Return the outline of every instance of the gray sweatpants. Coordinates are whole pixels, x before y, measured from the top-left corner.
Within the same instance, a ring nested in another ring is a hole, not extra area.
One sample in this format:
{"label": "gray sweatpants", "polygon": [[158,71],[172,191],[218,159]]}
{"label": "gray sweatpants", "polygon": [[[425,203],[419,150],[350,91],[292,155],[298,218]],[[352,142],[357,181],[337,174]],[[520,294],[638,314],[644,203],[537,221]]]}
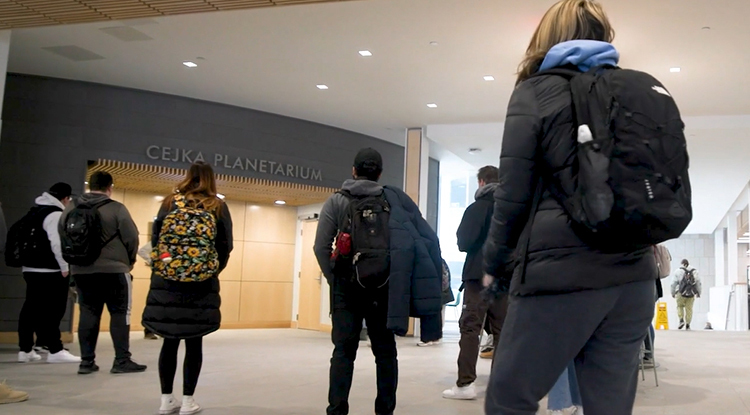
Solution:
{"label": "gray sweatpants", "polygon": [[569,362],[574,359],[585,413],[589,415],[631,415],[636,393],[639,350],[653,316],[654,282],[649,280],[611,288],[556,295],[511,298],[508,313],[496,353],[488,387],[485,409],[486,415],[535,415],[538,410],[538,403],[550,390]]}

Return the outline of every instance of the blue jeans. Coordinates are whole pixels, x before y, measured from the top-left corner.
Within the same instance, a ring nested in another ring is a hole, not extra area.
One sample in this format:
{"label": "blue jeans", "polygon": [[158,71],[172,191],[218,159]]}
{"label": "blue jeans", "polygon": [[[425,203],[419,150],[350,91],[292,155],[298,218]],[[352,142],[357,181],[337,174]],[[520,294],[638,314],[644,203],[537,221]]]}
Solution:
{"label": "blue jeans", "polygon": [[548,397],[548,410],[553,411],[563,410],[575,406],[582,406],[582,401],[579,390],[574,362],[571,361],[568,366],[558,379],[550,391]]}

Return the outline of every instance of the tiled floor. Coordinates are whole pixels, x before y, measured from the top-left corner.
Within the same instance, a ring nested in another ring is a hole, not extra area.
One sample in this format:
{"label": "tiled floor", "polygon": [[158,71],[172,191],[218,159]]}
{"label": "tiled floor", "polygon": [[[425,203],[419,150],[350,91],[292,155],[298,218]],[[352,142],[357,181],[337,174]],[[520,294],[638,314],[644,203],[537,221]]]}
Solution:
{"label": "tiled floor", "polygon": [[[306,415],[325,414],[328,365],[331,345],[325,334],[293,330],[221,331],[206,338],[204,368],[195,398],[204,406],[206,415]],[[750,333],[694,332],[660,332],[657,336],[657,356],[663,365],[659,371],[661,387],[655,388],[652,372],[641,385],[635,415],[695,415],[702,414],[731,415],[750,414]],[[32,393],[30,402],[0,406],[1,415],[95,415],[155,414],[158,408],[159,386],[156,365],[160,342],[143,340],[134,336],[132,347],[135,359],[151,366],[145,374],[111,376],[105,366],[112,357],[111,344],[104,333],[99,346],[102,372],[86,377],[75,375],[76,365],[16,364],[14,348],[0,348],[0,379],[6,378],[12,386]],[[449,333],[443,345],[425,349],[414,347],[414,339],[400,339],[399,415],[482,415],[482,401],[458,402],[441,399],[440,392],[454,382],[457,336]],[[371,415],[374,392],[374,363],[368,348],[362,348],[351,399],[352,415]],[[480,389],[486,385],[489,361],[480,361]]]}

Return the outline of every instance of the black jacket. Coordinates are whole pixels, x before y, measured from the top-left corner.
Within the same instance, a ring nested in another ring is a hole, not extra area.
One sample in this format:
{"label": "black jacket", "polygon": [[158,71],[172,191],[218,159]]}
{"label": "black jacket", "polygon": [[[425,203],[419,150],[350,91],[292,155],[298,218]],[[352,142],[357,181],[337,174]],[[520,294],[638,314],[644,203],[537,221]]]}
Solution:
{"label": "black jacket", "polygon": [[[143,316],[143,326],[161,336],[167,338],[188,338],[204,336],[219,329],[221,322],[220,304],[221,306],[219,275],[202,282],[178,282],[166,280],[152,273],[151,283]],[[226,267],[233,245],[232,222],[230,213],[226,204],[222,202],[221,211],[217,219],[217,233],[215,245],[219,255],[220,271]],[[152,247],[158,246],[159,235],[165,217],[174,207],[169,209],[161,208],[153,225]]]}
{"label": "black jacket", "polygon": [[648,247],[630,252],[604,252],[585,243],[571,227],[571,221],[561,205],[548,191],[550,185],[557,186],[557,193],[572,195],[576,182],[575,159],[577,143],[571,93],[568,81],[555,75],[538,75],[520,84],[511,97],[504,129],[500,167],[500,184],[496,192],[493,218],[485,249],[485,272],[505,280],[510,277],[502,270],[515,259],[513,254],[527,222],[539,176],[545,181],[544,192],[531,228],[527,266],[524,280],[520,274],[520,267],[515,264],[510,290],[513,295],[530,295],[569,292],[610,287],[638,281],[652,280],[658,274],[652,248]]}
{"label": "black jacket", "polygon": [[497,183],[491,183],[477,190],[475,197],[476,201],[467,208],[457,231],[457,242],[459,250],[467,254],[463,269],[462,281],[481,280],[483,276],[483,247],[489,231],[492,217],[494,202],[494,192],[498,185]]}
{"label": "black jacket", "polygon": [[[389,223],[391,260],[387,327],[401,337],[408,331],[409,317],[421,317],[441,314],[442,306],[442,262],[438,237],[423,218],[416,204],[401,190],[389,187],[383,187],[375,182],[364,180],[347,180],[341,188],[356,196],[363,196],[384,194],[391,208]],[[324,205],[320,213],[314,249],[320,268],[334,291],[343,286],[335,281],[343,276],[335,275],[331,262],[332,245],[339,230],[343,228],[349,204],[347,197],[337,193],[331,196]],[[425,333],[425,338],[440,338],[440,333]]]}

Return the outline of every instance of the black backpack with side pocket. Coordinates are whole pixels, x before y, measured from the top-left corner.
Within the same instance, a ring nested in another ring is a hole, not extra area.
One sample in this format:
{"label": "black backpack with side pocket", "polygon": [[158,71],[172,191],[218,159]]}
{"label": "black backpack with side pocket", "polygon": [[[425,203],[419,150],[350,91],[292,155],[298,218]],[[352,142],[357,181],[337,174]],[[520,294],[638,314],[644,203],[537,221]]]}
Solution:
{"label": "black backpack with side pocket", "polygon": [[98,209],[112,202],[111,198],[94,204],[82,203],[77,204],[64,218],[60,228],[60,234],[63,258],[68,264],[78,266],[88,266],[93,264],[101,254],[102,248],[119,236],[119,232],[114,234],[107,240],[103,240],[102,220]]}
{"label": "black backpack with side pocket", "polygon": [[600,66],[583,73],[571,69],[561,68],[540,72],[539,75],[554,74],[565,77],[570,83],[578,135],[577,164],[577,185],[573,194],[565,194],[553,184],[551,193],[561,202],[576,225],[576,231],[597,247],[634,248],[657,244],[680,236],[692,220],[691,189],[688,173],[689,161],[683,123],[676,102],[664,86],[652,76],[646,73],[609,66]]}
{"label": "black backpack with side pocket", "polygon": [[58,212],[63,210],[55,206],[36,206],[29,211],[25,216],[11,226],[8,231],[6,249],[4,253],[5,264],[9,267],[18,268],[31,264],[36,259],[51,252],[51,247],[48,235],[43,227],[43,223],[46,217],[53,212]]}
{"label": "black backpack with side pocket", "polygon": [[388,283],[390,276],[390,231],[388,225],[390,217],[390,207],[384,194],[371,196],[357,197],[346,191],[339,192],[349,200],[349,204],[347,216],[348,232],[351,236],[351,260],[353,280],[364,288],[382,288]]}

